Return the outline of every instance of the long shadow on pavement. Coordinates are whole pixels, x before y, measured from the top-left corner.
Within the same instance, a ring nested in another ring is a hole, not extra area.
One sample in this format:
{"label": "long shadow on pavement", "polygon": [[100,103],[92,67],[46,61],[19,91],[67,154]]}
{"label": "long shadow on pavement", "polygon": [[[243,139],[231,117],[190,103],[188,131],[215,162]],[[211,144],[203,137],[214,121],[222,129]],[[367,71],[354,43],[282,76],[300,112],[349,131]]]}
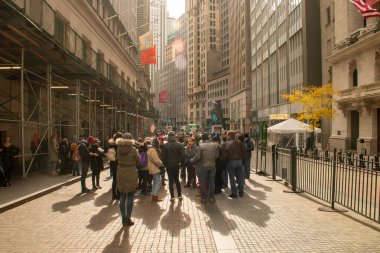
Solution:
{"label": "long shadow on pavement", "polygon": [[168,231],[172,236],[177,237],[180,235],[180,231],[189,227],[191,223],[191,219],[189,215],[181,210],[183,204],[182,201],[174,201],[170,203],[169,209],[166,214],[162,217],[160,222],[161,226],[163,229]]}
{"label": "long shadow on pavement", "polygon": [[75,195],[75,196],[68,200],[55,203],[52,206],[53,211],[56,212],[58,211],[62,213],[66,213],[66,212],[70,211],[70,207],[76,206],[88,201],[93,200],[95,196],[92,192],[87,194],[79,193]]}
{"label": "long shadow on pavement", "polygon": [[157,228],[161,217],[165,211],[158,203],[151,200],[151,196],[150,195],[142,197],[138,197],[136,202],[135,202],[132,215],[134,219],[135,218],[140,219],[145,226],[150,230],[153,230]]}
{"label": "long shadow on pavement", "polygon": [[121,227],[119,231],[115,234],[113,241],[104,248],[103,252],[106,253],[119,253],[131,252],[131,245],[130,241],[129,228]]}
{"label": "long shadow on pavement", "polygon": [[117,201],[112,201],[111,198],[111,188],[109,191],[105,192],[101,195],[95,199],[94,204],[96,206],[104,206],[98,213],[92,216],[87,227],[88,228],[95,231],[101,230],[105,228],[111,222],[119,217],[118,214],[118,210],[119,205],[118,205]]}

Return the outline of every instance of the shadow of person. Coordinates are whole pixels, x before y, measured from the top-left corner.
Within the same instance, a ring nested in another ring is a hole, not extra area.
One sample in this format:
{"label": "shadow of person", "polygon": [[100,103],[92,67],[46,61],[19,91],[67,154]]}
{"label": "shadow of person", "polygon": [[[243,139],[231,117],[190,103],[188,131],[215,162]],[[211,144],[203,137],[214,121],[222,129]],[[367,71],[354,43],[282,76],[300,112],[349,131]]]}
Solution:
{"label": "shadow of person", "polygon": [[93,200],[95,195],[91,193],[87,194],[77,193],[75,196],[68,200],[55,203],[52,206],[52,210],[55,212],[60,211],[58,212],[65,213],[71,210],[70,207],[76,206],[88,201]]}
{"label": "shadow of person", "polygon": [[252,179],[248,180],[248,182],[249,182],[256,188],[261,188],[265,191],[269,191],[270,192],[272,191],[272,187],[267,186],[260,183]]}
{"label": "shadow of person", "polygon": [[94,205],[97,206],[101,206],[108,205],[112,202],[112,198],[111,193],[112,189],[110,189],[106,192],[105,192],[99,196],[100,197],[95,198]]}
{"label": "shadow of person", "polygon": [[135,204],[132,215],[133,218],[141,219],[142,223],[143,224],[150,230],[156,229],[158,225],[159,221],[165,210],[161,208],[160,204],[151,200],[151,198],[146,198],[144,199],[139,199]]}
{"label": "shadow of person", "polygon": [[131,246],[132,248],[130,241],[129,228],[121,227],[120,229],[115,235],[111,243],[106,246],[102,252],[105,253],[120,253],[131,252]]}
{"label": "shadow of person", "polygon": [[119,207],[119,205],[110,203],[108,206],[104,207],[96,214],[92,216],[87,227],[88,228],[95,231],[101,230],[105,228],[111,222],[119,217],[118,213]]}
{"label": "shadow of person", "polygon": [[178,201],[177,204],[174,201],[170,203],[169,211],[168,209],[167,213],[161,218],[160,224],[163,229],[168,231],[172,236],[177,237],[179,236],[180,232],[182,229],[186,229],[191,223],[191,219],[189,215],[183,212],[182,213],[181,207],[182,205],[182,201]]}
{"label": "shadow of person", "polygon": [[235,221],[229,218],[225,215],[224,214],[216,204],[212,203],[206,203],[204,206],[204,210],[207,215],[208,215],[209,219],[210,220],[206,222],[206,225],[210,227],[211,229],[219,232],[220,234],[225,235],[229,235],[231,231],[237,228],[237,225]]}
{"label": "shadow of person", "polygon": [[[252,222],[261,227],[267,226],[267,222],[270,218],[270,214],[273,214],[269,206],[264,203],[264,201],[266,198],[266,191],[261,191],[253,190],[249,185],[245,185],[244,193],[244,197],[237,199],[240,203],[237,205],[233,205],[230,207],[233,214],[237,215],[249,222]],[[236,201],[236,199],[232,199],[230,202]]]}

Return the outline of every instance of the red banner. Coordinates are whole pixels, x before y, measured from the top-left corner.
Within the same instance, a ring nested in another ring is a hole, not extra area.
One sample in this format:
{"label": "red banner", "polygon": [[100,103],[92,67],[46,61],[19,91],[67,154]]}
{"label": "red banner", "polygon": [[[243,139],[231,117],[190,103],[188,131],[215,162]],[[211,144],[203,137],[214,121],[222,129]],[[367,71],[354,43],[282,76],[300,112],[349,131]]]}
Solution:
{"label": "red banner", "polygon": [[165,91],[161,91],[159,94],[159,103],[166,103],[168,98],[168,90],[163,90]]}
{"label": "red banner", "polygon": [[154,45],[154,47],[147,49],[141,52],[141,60],[143,65],[154,64],[156,64],[156,48]]}
{"label": "red banner", "polygon": [[380,2],[380,0],[367,0],[366,3],[371,6],[372,6],[377,3]]}

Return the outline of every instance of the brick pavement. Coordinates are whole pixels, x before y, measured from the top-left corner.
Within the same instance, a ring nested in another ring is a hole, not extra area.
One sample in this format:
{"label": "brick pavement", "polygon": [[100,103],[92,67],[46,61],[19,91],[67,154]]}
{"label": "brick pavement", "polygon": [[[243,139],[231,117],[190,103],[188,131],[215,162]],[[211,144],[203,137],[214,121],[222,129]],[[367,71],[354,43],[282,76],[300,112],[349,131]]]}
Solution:
{"label": "brick pavement", "polygon": [[[133,214],[135,225],[129,228],[123,228],[120,221],[118,204],[111,201],[110,186],[111,182],[106,171],[101,174],[103,188],[91,194],[79,194],[80,188],[79,182],[65,187],[33,201],[0,214],[0,252],[333,252],[380,252],[380,232],[341,214],[316,211],[320,204],[309,200],[300,195],[283,193],[284,186],[275,182],[266,181],[267,178],[253,175],[254,180],[247,182],[245,197],[231,200],[227,198],[229,191],[217,196],[216,203],[201,204],[198,198],[194,196],[194,189],[184,189],[184,200],[170,203],[166,188],[159,193],[165,200],[160,203],[152,203],[149,196],[138,195],[135,199]],[[378,224],[369,222],[373,227],[380,229]],[[353,215],[357,219],[362,221],[361,217]]]}

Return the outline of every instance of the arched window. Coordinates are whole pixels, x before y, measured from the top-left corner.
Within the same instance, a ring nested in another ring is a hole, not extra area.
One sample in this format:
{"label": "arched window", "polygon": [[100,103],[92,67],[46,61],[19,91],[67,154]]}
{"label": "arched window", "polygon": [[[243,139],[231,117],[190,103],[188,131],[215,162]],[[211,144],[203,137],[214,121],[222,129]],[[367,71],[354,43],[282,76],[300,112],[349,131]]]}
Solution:
{"label": "arched window", "polygon": [[352,80],[353,82],[353,87],[357,87],[358,85],[358,73],[356,67],[353,72]]}

